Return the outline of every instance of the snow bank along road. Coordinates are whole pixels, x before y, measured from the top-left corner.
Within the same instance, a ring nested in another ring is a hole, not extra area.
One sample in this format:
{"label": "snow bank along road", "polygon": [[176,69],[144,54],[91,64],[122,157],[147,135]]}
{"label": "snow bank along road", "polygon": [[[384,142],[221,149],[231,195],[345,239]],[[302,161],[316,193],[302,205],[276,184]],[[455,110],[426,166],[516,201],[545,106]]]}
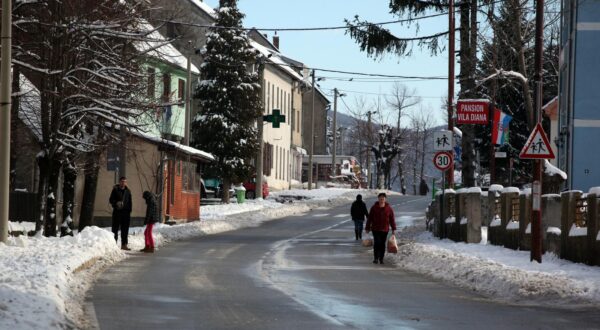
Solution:
{"label": "snow bank along road", "polygon": [[[90,294],[92,311],[101,329],[199,329],[237,328],[256,329],[296,329],[375,328],[414,329],[449,328],[471,329],[592,328],[600,323],[600,314],[581,309],[566,309],[540,308],[499,303],[469,291],[449,286],[434,279],[403,270],[392,263],[397,258],[389,256],[385,265],[373,265],[371,251],[354,242],[353,226],[348,217],[349,204],[337,208],[316,210],[264,223],[260,226],[176,242],[165,247],[153,255],[136,255],[115,265],[102,274]],[[399,220],[421,221],[427,199],[407,196],[389,198]]]}

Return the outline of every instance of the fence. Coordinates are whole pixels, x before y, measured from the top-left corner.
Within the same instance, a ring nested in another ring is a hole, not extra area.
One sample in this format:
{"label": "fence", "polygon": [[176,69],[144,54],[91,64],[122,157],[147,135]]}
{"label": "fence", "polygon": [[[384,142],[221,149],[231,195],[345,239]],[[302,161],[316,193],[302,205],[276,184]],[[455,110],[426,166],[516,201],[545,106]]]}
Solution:
{"label": "fence", "polygon": [[[488,243],[516,250],[531,250],[531,209],[532,199],[530,190],[521,191],[513,187],[503,187],[495,185],[488,191],[483,192],[477,188],[462,189],[455,191],[448,188],[443,196],[439,191],[427,210],[428,227],[437,237],[470,243],[478,243],[482,240],[481,227],[487,225]],[[587,195],[579,191],[569,191],[558,194],[542,195],[542,228],[543,250],[554,253],[563,259],[600,266],[600,188],[593,188]]]}

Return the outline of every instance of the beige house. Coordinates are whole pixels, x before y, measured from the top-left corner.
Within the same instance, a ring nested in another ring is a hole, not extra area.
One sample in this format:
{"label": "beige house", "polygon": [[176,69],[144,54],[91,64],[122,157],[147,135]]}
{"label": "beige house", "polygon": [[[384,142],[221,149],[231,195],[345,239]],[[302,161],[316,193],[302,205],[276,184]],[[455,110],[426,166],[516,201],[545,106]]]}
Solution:
{"label": "beige house", "polygon": [[263,140],[265,145],[263,158],[264,166],[263,173],[266,177],[268,186],[275,190],[289,189],[293,183],[300,184],[302,157],[305,153],[300,147],[301,143],[302,93],[304,82],[304,78],[299,72],[302,68],[301,64],[284,57],[278,49],[278,39],[274,39],[275,43],[271,43],[266,37],[253,29],[249,34],[251,40],[251,45],[267,58],[263,77],[264,103],[265,101],[264,115],[271,114],[274,109],[279,109],[281,114],[285,116],[285,122],[281,124],[279,128],[272,127],[271,123],[264,122]]}

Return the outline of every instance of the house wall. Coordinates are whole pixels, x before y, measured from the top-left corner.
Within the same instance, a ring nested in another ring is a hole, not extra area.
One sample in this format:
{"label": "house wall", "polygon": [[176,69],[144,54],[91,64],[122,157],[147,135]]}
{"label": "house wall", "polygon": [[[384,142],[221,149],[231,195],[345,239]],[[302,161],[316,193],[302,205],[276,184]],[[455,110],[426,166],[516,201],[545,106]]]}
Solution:
{"label": "house wall", "polygon": [[[185,120],[185,113],[186,109],[185,102],[185,88],[180,95],[180,80],[184,88],[187,80],[187,75],[185,71],[178,69],[173,66],[154,61],[151,61],[146,64],[146,73],[150,69],[155,70],[154,81],[154,95],[146,95],[156,100],[160,103],[177,103],[171,106],[171,111],[170,120],[168,120],[167,110],[163,107],[159,107],[154,111],[149,113],[143,120],[147,124],[149,133],[155,136],[165,136],[165,134],[171,134],[177,140],[181,140],[184,138]],[[165,73],[170,75],[170,97],[167,99],[163,98],[164,77]]]}
{"label": "house wall", "polygon": [[[316,92],[314,100],[314,135],[314,147],[313,154],[327,154],[326,132],[327,128],[327,107],[330,102],[318,92]],[[311,124],[312,100],[312,89],[303,94],[302,105],[303,112],[302,113],[302,126],[303,130],[302,141],[303,148],[310,152]]]}
{"label": "house wall", "polygon": [[599,45],[597,41],[600,36],[600,1],[564,0],[563,5],[564,11],[562,29],[562,46],[560,60],[560,111],[559,122],[560,132],[558,166],[569,174],[567,188],[585,191],[594,186],[600,185],[600,169],[597,165],[600,161],[600,154],[597,146],[594,142],[600,140],[600,108],[599,95],[595,84],[591,84],[600,74],[600,59],[597,55]]}
{"label": "house wall", "polygon": [[[127,141],[127,155],[126,174],[128,181],[128,186],[132,194],[132,203],[133,209],[131,214],[132,220],[132,225],[141,225],[145,216],[146,206],[145,202],[142,196],[143,191],[148,190],[156,193],[157,181],[157,173],[160,162],[160,153],[156,145],[135,137],[130,137]],[[105,151],[100,158],[101,165],[98,177],[98,182],[94,210],[94,224],[101,226],[111,226],[112,208],[108,201],[113,187],[117,184],[118,176],[115,172],[107,170],[107,154]]]}
{"label": "house wall", "polygon": [[280,109],[281,113],[286,116],[284,123],[280,124],[280,128],[273,128],[271,123],[264,122],[263,141],[272,145],[271,160],[271,175],[267,176],[267,182],[270,188],[276,190],[287,189],[289,188],[291,152],[290,153],[291,139],[291,133],[292,95],[292,79],[286,75],[282,74],[280,70],[271,65],[265,65],[264,78],[265,105],[264,114],[271,114],[274,109]]}

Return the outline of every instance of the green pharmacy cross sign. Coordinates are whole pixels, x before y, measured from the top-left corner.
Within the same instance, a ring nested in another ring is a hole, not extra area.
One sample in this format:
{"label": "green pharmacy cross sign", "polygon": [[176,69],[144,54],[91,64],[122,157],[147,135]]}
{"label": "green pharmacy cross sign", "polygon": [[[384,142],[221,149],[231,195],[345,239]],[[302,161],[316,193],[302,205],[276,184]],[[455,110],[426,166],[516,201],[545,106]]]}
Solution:
{"label": "green pharmacy cross sign", "polygon": [[285,122],[285,115],[281,115],[281,111],[278,109],[273,109],[272,114],[264,116],[263,115],[263,120],[272,123],[272,127],[275,128],[280,128],[280,124]]}

